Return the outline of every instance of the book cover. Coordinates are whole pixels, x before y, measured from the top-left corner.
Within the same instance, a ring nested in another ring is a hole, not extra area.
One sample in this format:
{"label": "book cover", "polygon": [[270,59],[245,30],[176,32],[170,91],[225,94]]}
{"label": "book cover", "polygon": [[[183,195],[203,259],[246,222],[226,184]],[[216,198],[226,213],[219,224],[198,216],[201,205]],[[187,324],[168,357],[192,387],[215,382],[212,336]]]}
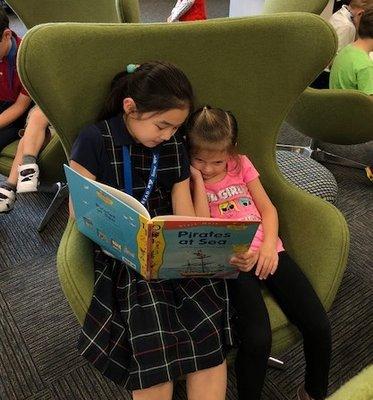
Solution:
{"label": "book cover", "polygon": [[260,221],[238,221],[222,219],[176,216],[159,216],[152,219],[144,206],[131,196],[116,189],[84,177],[65,165],[65,171],[68,183],[78,229],[114,258],[124,262],[148,279],[169,279],[197,277],[235,278],[238,271],[228,263],[233,254],[246,251],[255,234]]}

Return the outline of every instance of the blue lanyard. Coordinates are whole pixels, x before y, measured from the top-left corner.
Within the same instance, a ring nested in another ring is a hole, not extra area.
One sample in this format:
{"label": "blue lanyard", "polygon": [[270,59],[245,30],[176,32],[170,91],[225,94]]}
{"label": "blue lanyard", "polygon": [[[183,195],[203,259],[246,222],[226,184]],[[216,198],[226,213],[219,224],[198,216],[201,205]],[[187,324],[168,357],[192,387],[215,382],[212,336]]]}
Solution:
{"label": "blue lanyard", "polygon": [[14,37],[12,37],[11,40],[11,48],[7,56],[8,62],[8,86],[11,91],[12,91],[14,74],[16,66],[16,56],[17,46],[16,41]]}
{"label": "blue lanyard", "polygon": [[[132,167],[131,158],[128,146],[123,146],[122,150],[123,154],[123,164],[124,186],[124,192],[132,196],[133,192],[132,175]],[[148,201],[149,197],[154,185],[157,175],[158,166],[159,160],[159,150],[153,150],[153,155],[151,167],[148,182],[141,200],[141,202],[144,206],[147,201]]]}

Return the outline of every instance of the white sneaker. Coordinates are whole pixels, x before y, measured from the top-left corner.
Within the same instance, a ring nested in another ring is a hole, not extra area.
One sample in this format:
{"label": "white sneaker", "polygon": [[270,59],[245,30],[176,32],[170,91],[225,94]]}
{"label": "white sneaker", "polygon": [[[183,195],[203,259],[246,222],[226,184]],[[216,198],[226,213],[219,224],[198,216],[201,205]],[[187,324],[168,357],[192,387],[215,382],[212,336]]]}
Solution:
{"label": "white sneaker", "polygon": [[7,213],[13,209],[14,204],[16,197],[15,192],[12,190],[7,189],[3,187],[0,187],[0,213]]}
{"label": "white sneaker", "polygon": [[39,169],[38,164],[34,163],[32,164],[26,164],[18,166],[18,172],[17,193],[21,193],[34,192],[38,190],[39,180]]}

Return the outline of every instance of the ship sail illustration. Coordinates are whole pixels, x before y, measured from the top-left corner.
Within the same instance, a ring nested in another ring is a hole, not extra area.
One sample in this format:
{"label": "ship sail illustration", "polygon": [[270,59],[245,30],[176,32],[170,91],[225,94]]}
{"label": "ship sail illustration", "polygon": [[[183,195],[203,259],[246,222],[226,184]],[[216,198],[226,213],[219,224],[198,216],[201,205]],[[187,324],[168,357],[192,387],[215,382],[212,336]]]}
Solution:
{"label": "ship sail illustration", "polygon": [[[195,256],[192,260],[188,260],[184,265],[187,268],[181,272],[180,271],[180,275],[184,277],[213,277],[216,273],[221,271],[222,269],[220,265],[213,262],[205,261],[211,256],[204,254],[200,249],[196,252],[191,253]],[[215,264],[214,268],[208,267]]]}

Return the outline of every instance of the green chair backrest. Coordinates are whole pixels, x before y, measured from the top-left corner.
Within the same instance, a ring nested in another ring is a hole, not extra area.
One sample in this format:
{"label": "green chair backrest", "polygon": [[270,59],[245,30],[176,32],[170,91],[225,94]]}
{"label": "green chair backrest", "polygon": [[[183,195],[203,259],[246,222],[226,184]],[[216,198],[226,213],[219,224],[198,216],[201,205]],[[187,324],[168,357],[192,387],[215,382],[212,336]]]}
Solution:
{"label": "green chair backrest", "polygon": [[286,118],[289,123],[299,131],[308,136],[321,141],[343,145],[364,143],[373,140],[373,98],[356,90],[328,89],[322,90],[307,88],[299,98]]}
{"label": "green chair backrest", "polygon": [[316,14],[321,14],[328,2],[328,0],[265,0],[263,11],[264,14],[268,14],[286,12],[308,12]]}
{"label": "green chair backrest", "polygon": [[[175,24],[48,24],[35,27],[26,34],[20,50],[18,66],[23,83],[54,125],[68,154],[77,135],[83,126],[95,120],[106,96],[113,76],[129,63],[140,63],[147,60],[162,59],[175,63],[183,69],[189,77],[194,87],[198,104],[210,104],[231,110],[237,117],[240,128],[240,148],[249,153],[265,178],[270,179],[276,166],[275,161],[275,146],[278,129],[289,110],[299,95],[331,59],[337,46],[335,36],[329,25],[319,17],[308,13],[287,14]],[[317,46],[319,56],[314,58],[314,50]],[[60,62],[69,59],[68,63]]]}
{"label": "green chair backrest", "polygon": [[44,0],[6,0],[9,5],[22,21],[28,29],[39,24],[51,22],[101,22],[105,23],[112,22],[139,22],[139,9],[138,0]]}

